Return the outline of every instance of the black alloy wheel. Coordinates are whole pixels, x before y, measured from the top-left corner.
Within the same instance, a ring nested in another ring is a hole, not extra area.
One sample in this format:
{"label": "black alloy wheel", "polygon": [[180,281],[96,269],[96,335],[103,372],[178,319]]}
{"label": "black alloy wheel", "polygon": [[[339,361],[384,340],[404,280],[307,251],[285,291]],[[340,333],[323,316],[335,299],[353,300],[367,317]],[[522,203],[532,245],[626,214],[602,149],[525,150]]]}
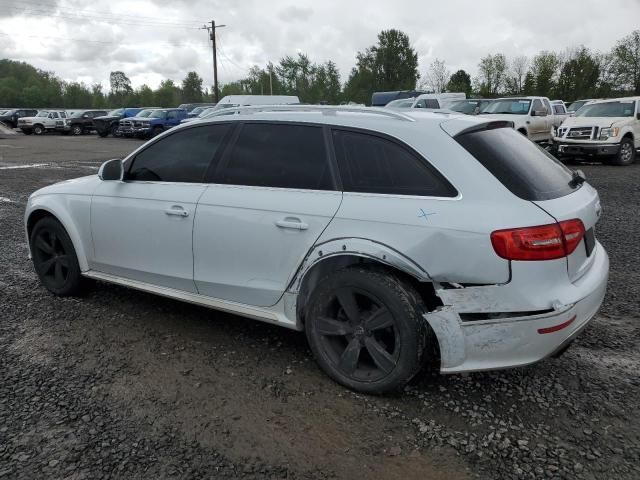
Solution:
{"label": "black alloy wheel", "polygon": [[420,370],[427,345],[431,339],[429,328],[422,315],[427,311],[423,301],[412,285],[398,278],[391,272],[361,268],[347,268],[330,274],[322,280],[311,294],[305,319],[305,328],[308,340],[317,362],[328,375],[341,384],[358,391],[377,394],[401,388]]}
{"label": "black alloy wheel", "polygon": [[44,286],[54,294],[62,296],[72,295],[78,291],[82,283],[82,279],[74,247],[67,233],[59,222],[51,217],[45,217],[36,224],[31,234],[30,243],[32,258],[36,272]]}
{"label": "black alloy wheel", "polygon": [[73,127],[72,125],[71,133],[76,136],[82,135],[83,131],[82,127],[79,125],[74,125]]}

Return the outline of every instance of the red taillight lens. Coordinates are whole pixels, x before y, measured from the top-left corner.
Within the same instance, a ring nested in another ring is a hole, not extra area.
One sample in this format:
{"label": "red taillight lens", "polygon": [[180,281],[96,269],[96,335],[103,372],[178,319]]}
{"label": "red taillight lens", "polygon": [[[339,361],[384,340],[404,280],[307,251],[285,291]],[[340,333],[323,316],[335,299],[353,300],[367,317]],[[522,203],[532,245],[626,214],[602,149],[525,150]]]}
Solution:
{"label": "red taillight lens", "polygon": [[572,253],[583,238],[585,232],[583,223],[578,218],[553,224],[531,227],[501,230],[492,232],[491,241],[495,251],[500,257],[510,260],[522,260],[526,261],[539,260],[547,260],[561,258]]}

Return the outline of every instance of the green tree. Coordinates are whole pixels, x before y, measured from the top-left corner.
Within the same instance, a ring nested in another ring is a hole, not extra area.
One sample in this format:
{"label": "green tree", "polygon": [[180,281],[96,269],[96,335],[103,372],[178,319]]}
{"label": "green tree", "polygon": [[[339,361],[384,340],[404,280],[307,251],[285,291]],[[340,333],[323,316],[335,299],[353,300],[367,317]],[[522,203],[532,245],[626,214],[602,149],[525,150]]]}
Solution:
{"label": "green tree", "polygon": [[362,52],[358,52],[356,59],[356,66],[352,70],[345,87],[345,99],[368,104],[374,91],[402,90],[414,89],[419,78],[417,54],[410,44],[409,37],[398,29],[382,30],[378,35],[378,43]]}
{"label": "green tree", "polygon": [[556,85],[556,80],[561,63],[559,56],[555,52],[544,51],[533,58],[531,70],[533,73],[535,80],[535,87],[534,94],[542,96],[550,96]]}
{"label": "green tree", "polygon": [[203,81],[201,77],[194,71],[189,72],[182,82],[182,101],[186,103],[197,103],[202,102],[203,94],[202,89]]}
{"label": "green tree", "polygon": [[465,70],[461,69],[452,74],[447,85],[447,90],[450,92],[464,92],[470,98],[472,91],[471,77]]}
{"label": "green tree", "polygon": [[63,108],[83,108],[91,105],[92,101],[92,92],[84,83],[73,82],[64,84],[63,101]]}
{"label": "green tree", "polygon": [[560,73],[554,93],[554,96],[567,101],[572,101],[583,98],[592,98],[597,96],[598,85],[598,81],[600,77],[600,68],[598,60],[586,47],[582,46],[572,56],[562,67]]}
{"label": "green tree", "polygon": [[173,107],[177,106],[180,102],[179,91],[174,82],[170,78],[162,81],[158,89],[154,93],[154,103],[159,107]]}
{"label": "green tree", "polygon": [[109,101],[112,106],[119,106],[117,107],[127,106],[129,96],[133,91],[130,79],[121,71],[112,71],[110,74],[110,85],[111,89],[109,97]]}
{"label": "green tree", "polygon": [[535,77],[533,73],[534,72],[528,71],[526,75],[524,80],[523,89],[521,93],[525,95],[534,95],[536,90],[535,81]]}
{"label": "green tree", "polygon": [[139,107],[150,107],[154,106],[154,92],[148,85],[144,84],[138,88],[137,92],[139,100]]}
{"label": "green tree", "polygon": [[623,38],[617,43],[612,52],[612,65],[616,78],[616,82],[621,89],[635,95],[640,95],[640,30],[635,30],[629,35]]}
{"label": "green tree", "polygon": [[94,83],[91,87],[91,102],[90,104],[92,108],[104,108],[108,107],[106,99],[102,90],[102,87],[100,83]]}
{"label": "green tree", "polygon": [[505,54],[490,54],[480,59],[479,66],[479,78],[476,80],[478,93],[483,97],[496,97],[502,92],[505,86],[507,71],[507,63]]}

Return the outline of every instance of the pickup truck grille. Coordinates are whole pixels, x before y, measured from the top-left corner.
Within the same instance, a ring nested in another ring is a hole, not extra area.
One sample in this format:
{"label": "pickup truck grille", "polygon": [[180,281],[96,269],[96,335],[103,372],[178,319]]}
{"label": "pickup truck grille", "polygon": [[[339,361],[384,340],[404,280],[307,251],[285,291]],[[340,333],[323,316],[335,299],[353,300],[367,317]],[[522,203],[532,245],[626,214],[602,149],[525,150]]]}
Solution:
{"label": "pickup truck grille", "polygon": [[584,140],[589,140],[595,138],[595,133],[596,127],[576,127],[574,128],[570,128],[566,136],[567,139]]}
{"label": "pickup truck grille", "polygon": [[119,122],[121,127],[132,127],[132,123],[134,122],[127,120],[123,120]]}

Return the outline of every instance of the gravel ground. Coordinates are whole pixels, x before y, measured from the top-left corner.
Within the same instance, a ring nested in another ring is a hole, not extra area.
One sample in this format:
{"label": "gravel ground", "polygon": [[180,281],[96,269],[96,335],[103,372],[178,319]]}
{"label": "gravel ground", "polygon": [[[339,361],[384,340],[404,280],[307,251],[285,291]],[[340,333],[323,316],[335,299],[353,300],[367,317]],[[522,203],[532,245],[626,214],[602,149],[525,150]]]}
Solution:
{"label": "gravel ground", "polygon": [[21,220],[28,195],[39,187],[68,178],[94,173],[102,160],[124,155],[139,145],[137,141],[95,137],[17,136],[0,139],[0,479],[169,478],[256,478],[322,479],[329,478],[454,479],[640,479],[640,360],[638,354],[640,245],[633,234],[640,231],[638,179],[640,167],[580,166],[601,195],[604,211],[596,234],[611,256],[611,280],[604,306],[592,324],[564,356],[519,370],[449,376],[424,373],[400,394],[380,398],[354,394],[334,384],[316,368],[301,334],[237,317],[105,284],[97,284],[82,298],[56,299],[40,286],[28,258]]}

